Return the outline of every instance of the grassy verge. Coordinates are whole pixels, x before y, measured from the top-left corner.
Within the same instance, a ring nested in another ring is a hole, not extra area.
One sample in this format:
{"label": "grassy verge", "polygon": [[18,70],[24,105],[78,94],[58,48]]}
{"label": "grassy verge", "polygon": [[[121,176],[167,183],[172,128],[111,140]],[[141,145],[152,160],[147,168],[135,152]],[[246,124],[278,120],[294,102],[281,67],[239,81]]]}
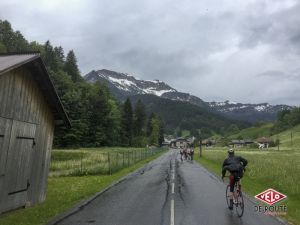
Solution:
{"label": "grassy verge", "polygon": [[22,209],[1,215],[0,218],[0,225],[40,225],[45,224],[52,218],[64,212],[80,201],[89,197],[102,190],[131,172],[132,172],[164,153],[165,152],[161,152],[126,168],[121,170],[111,175],[92,176],[72,177],[53,177],[49,178],[48,183],[47,196],[46,201],[33,207]]}
{"label": "grassy verge", "polygon": [[83,148],[81,149],[57,150],[52,150],[51,157],[50,173],[49,174],[50,177],[68,176],[101,175],[106,175],[114,173],[122,169],[130,166],[140,161],[153,155],[162,150],[161,148],[150,149],[144,148],[91,148],[87,149]]}
{"label": "grassy verge", "polygon": [[[254,196],[268,188],[273,188],[287,195],[288,199],[283,202],[278,203],[288,205],[288,213],[286,217],[287,220],[294,224],[300,224],[300,151],[258,151],[242,150],[235,153],[244,157],[250,162],[242,181],[243,188],[250,196]],[[212,150],[204,150],[203,154],[203,158],[199,158],[198,153],[194,159],[204,166],[218,175],[221,175],[221,168],[223,161],[227,156],[226,150]]]}

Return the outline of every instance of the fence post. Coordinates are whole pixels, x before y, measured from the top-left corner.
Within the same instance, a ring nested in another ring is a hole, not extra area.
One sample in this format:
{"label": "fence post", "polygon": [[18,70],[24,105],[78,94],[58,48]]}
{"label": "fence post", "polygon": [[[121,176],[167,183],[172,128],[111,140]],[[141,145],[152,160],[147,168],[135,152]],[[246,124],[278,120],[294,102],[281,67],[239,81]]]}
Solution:
{"label": "fence post", "polygon": [[81,155],[80,170],[81,175],[82,175],[83,169],[83,164],[82,166],[83,158],[83,152]]}
{"label": "fence post", "polygon": [[112,172],[111,169],[111,163],[110,156],[110,152],[108,152],[108,163],[109,171],[109,175],[113,174],[110,172]]}
{"label": "fence post", "polygon": [[128,157],[127,162],[128,160],[127,167],[129,167],[130,160],[129,156],[130,158],[129,153],[130,153],[128,149]]}
{"label": "fence post", "polygon": [[136,151],[134,151],[134,164],[136,161]]}
{"label": "fence post", "polygon": [[116,165],[117,163],[116,167],[118,171],[119,168],[119,154],[120,153],[116,152],[117,155],[116,160]]}
{"label": "fence post", "polygon": [[122,153],[123,157],[123,161],[122,168],[126,167],[125,166],[125,157],[124,159],[125,155],[125,152]]}

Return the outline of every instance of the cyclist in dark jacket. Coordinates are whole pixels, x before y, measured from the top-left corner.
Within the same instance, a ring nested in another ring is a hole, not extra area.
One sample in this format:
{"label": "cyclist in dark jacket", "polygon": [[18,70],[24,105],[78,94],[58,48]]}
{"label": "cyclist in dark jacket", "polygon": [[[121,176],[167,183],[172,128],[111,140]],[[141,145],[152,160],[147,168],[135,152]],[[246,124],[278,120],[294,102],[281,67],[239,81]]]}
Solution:
{"label": "cyclist in dark jacket", "polygon": [[223,163],[222,172],[222,179],[223,179],[226,173],[226,171],[229,171],[231,175],[229,176],[230,182],[230,205],[229,207],[232,211],[233,207],[233,195],[234,187],[235,183],[239,181],[240,178],[242,178],[244,170],[248,163],[248,161],[242,157],[240,156],[236,156],[234,155],[234,151],[233,149],[229,149],[228,152],[228,158],[225,159]]}

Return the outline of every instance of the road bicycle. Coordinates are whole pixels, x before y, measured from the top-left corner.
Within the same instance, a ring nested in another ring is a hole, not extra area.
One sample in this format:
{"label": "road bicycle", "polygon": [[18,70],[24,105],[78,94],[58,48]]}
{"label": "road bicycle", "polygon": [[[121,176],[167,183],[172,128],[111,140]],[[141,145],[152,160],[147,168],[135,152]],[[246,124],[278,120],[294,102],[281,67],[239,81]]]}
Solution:
{"label": "road bicycle", "polygon": [[[238,216],[238,217],[242,217],[244,212],[244,202],[243,195],[241,189],[241,183],[240,178],[239,180],[235,182],[233,194],[233,206],[235,209]],[[226,187],[226,201],[229,208],[230,204],[230,178],[233,175],[227,176],[225,176],[229,178],[229,181],[227,186]]]}

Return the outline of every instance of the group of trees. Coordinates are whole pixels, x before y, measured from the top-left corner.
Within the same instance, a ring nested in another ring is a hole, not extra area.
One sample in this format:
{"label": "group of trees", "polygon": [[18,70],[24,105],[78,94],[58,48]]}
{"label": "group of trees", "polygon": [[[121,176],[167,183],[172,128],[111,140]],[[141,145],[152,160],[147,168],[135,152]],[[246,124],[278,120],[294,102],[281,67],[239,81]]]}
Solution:
{"label": "group of trees", "polygon": [[146,113],[144,104],[139,100],[136,104],[134,110],[130,101],[129,97],[125,102],[123,108],[122,117],[122,121],[121,125],[122,129],[121,135],[122,139],[122,145],[127,146],[144,146],[148,144],[153,145],[160,146],[164,140],[164,125],[162,119],[153,113],[150,114],[148,120]]}
{"label": "group of trees", "polygon": [[0,20],[0,52],[4,53],[9,52],[39,51],[44,61],[51,78],[71,121],[72,125],[72,129],[56,128],[54,142],[55,147],[74,147],[121,146],[144,146],[147,144],[153,144],[158,145],[162,143],[163,137],[163,121],[152,113],[147,121],[147,116],[143,104],[139,101],[133,110],[129,99],[123,104],[119,103],[111,94],[105,84],[98,82],[94,84],[87,83],[81,76],[77,63],[76,55],[73,50],[69,51],[66,56],[62,47],[53,47],[49,40],[44,44],[40,44],[36,42],[29,43],[22,35],[19,31],[14,31],[9,22]]}
{"label": "group of trees", "polygon": [[273,126],[271,130],[271,133],[274,134],[278,133],[293,127],[299,124],[300,124],[300,107],[295,107],[290,110],[286,110],[280,111],[277,115],[277,119]]}

